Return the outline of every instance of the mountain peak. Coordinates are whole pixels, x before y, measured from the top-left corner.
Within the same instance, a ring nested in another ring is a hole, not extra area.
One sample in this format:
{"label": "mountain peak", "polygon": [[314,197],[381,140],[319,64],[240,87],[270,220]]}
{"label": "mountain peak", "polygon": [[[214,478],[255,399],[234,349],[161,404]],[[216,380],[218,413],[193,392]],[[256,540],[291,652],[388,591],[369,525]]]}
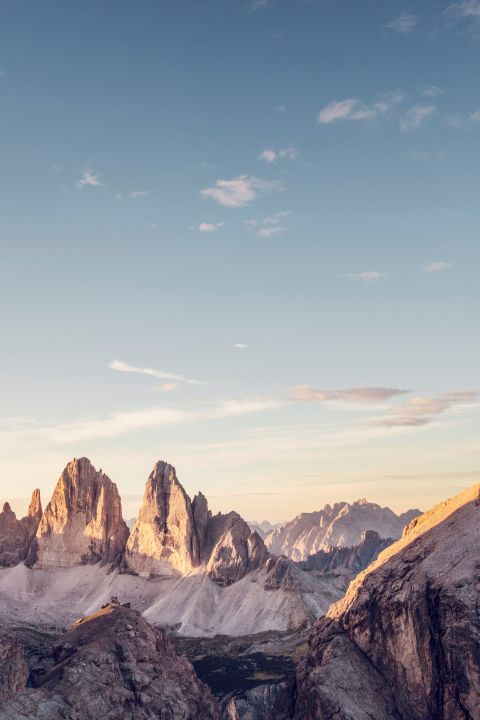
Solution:
{"label": "mountain peak", "polygon": [[[36,544],[34,556],[37,567],[66,566],[98,561],[111,562],[120,557],[123,552],[128,535],[128,529],[122,517],[121,501],[116,485],[101,470],[97,471],[88,458],[83,457],[69,462],[60,476],[51,499],[42,515],[36,536]],[[39,496],[32,498],[32,504],[38,508]]]}

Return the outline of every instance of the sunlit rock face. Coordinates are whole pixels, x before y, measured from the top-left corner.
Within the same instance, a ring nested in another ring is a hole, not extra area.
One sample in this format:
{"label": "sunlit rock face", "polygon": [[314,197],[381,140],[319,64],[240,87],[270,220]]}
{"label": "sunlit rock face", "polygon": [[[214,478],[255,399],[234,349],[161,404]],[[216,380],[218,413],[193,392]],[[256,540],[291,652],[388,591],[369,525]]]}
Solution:
{"label": "sunlit rock face", "polygon": [[0,567],[6,567],[13,566],[27,559],[31,545],[41,518],[42,512],[40,497],[40,492],[38,489],[33,492],[27,515],[19,521],[7,501],[4,505],[3,510],[0,514]]}
{"label": "sunlit rock face", "polygon": [[345,597],[330,608],[326,616],[316,623],[309,642],[309,653],[298,669],[295,720],[474,720],[479,717],[480,699],[480,624],[479,603],[480,581],[480,484],[416,517],[407,527],[401,539],[383,551],[375,561],[351,583]]}
{"label": "sunlit rock face", "polygon": [[167,463],[158,461],[148,479],[141,508],[127,544],[127,563],[130,568],[138,573],[157,574],[171,574],[174,570],[184,575],[200,564],[200,549],[195,527],[190,499],[176,477],[175,468]]}
{"label": "sunlit rock face", "polygon": [[369,530],[376,531],[381,538],[399,538],[405,526],[416,516],[420,514],[420,510],[413,510],[397,515],[389,508],[362,499],[352,503],[340,502],[333,505],[326,505],[319,511],[300,514],[283,526],[270,531],[265,538],[265,543],[270,552],[279,555],[284,555],[295,561],[304,561],[309,556],[320,551],[327,551],[334,547],[353,547],[359,545],[365,532]]}
{"label": "sunlit rock face", "polygon": [[212,515],[205,497],[199,492],[192,502],[178,480],[174,466],[159,460],[148,478],[141,509],[128,541],[125,562],[127,568],[142,575],[169,575],[177,573],[184,575],[201,569],[220,585],[228,585],[244,577],[248,572],[261,566],[270,557],[258,533],[252,533],[247,523],[235,512]]}
{"label": "sunlit rock face", "polygon": [[101,471],[97,471],[87,458],[73,459],[65,468],[57,483],[53,495],[42,516],[36,533],[35,546],[30,559],[36,568],[65,567],[86,563],[98,562],[113,563],[120,559],[124,551],[128,535],[128,529],[122,517],[121,501],[116,485]]}

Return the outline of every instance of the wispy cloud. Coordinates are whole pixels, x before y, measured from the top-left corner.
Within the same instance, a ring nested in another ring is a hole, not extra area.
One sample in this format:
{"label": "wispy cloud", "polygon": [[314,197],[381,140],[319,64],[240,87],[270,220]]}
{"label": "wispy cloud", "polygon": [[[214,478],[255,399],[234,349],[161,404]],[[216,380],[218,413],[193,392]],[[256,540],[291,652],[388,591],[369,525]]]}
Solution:
{"label": "wispy cloud", "polygon": [[290,215],[290,211],[280,211],[272,215],[264,218],[260,220],[252,219],[246,221],[246,224],[260,237],[267,238],[277,236],[282,234],[288,230],[288,228],[285,224],[286,218]]}
{"label": "wispy cloud", "polygon": [[281,181],[271,180],[264,180],[245,175],[241,175],[230,180],[224,179],[216,179],[214,186],[201,190],[201,196],[205,199],[212,199],[224,206],[232,208],[238,208],[245,207],[260,196],[282,191],[283,187]]}
{"label": "wispy cloud", "polygon": [[419,95],[423,97],[428,97],[433,98],[438,97],[444,95],[447,91],[435,85],[430,85],[425,87],[418,90]]}
{"label": "wispy cloud", "polygon": [[435,261],[427,263],[422,266],[422,271],[428,274],[438,274],[447,270],[452,267],[452,263],[445,261]]}
{"label": "wispy cloud", "polygon": [[358,404],[378,404],[399,395],[406,394],[408,390],[386,387],[368,387],[350,388],[339,390],[321,390],[315,389],[308,385],[300,385],[290,389],[290,399],[303,402],[328,402],[337,401]]}
{"label": "wispy cloud", "polygon": [[199,232],[206,233],[214,233],[225,226],[223,222],[212,223],[206,222],[201,222],[197,228]]}
{"label": "wispy cloud", "polygon": [[266,149],[261,152],[258,158],[270,164],[271,164],[281,159],[295,160],[299,157],[299,153],[297,149],[293,147],[289,147],[277,151],[272,149]]}
{"label": "wispy cloud", "polygon": [[234,348],[239,349],[246,349],[248,348],[248,344],[240,343],[234,343],[233,346]]}
{"label": "wispy cloud", "polygon": [[418,19],[416,15],[406,13],[402,13],[388,23],[387,22],[387,27],[397,32],[402,34],[406,34],[410,33],[414,30],[418,23]]}
{"label": "wispy cloud", "polygon": [[480,0],[463,0],[460,2],[456,2],[449,5],[445,11],[448,15],[480,21]]}
{"label": "wispy cloud", "polygon": [[113,360],[108,367],[118,372],[142,374],[159,379],[182,383],[197,385],[204,384],[200,381],[187,378],[182,375],[167,372],[146,367],[147,368],[141,367],[133,366],[119,360]]}
{"label": "wispy cloud", "polygon": [[86,187],[104,187],[104,184],[101,179],[101,176],[93,173],[92,169],[88,166],[86,166],[83,171],[81,178],[77,181],[76,185],[77,189],[81,190]]}
{"label": "wispy cloud", "polygon": [[417,105],[410,108],[404,113],[400,119],[400,130],[405,133],[417,129],[436,113],[436,109],[434,105]]}
{"label": "wispy cloud", "polygon": [[458,391],[450,393],[444,394],[437,397],[416,397],[412,398],[402,405],[391,409],[391,413],[386,417],[375,420],[375,424],[388,427],[415,426],[423,426],[428,424],[433,421],[435,417],[442,414],[456,405],[472,403],[478,396],[477,391]]}
{"label": "wispy cloud", "polygon": [[404,101],[404,94],[400,91],[395,91],[390,93],[386,93],[370,104],[359,98],[348,98],[341,100],[336,100],[331,102],[322,109],[317,116],[317,120],[319,124],[330,124],[340,121],[353,121],[362,122],[374,120],[386,115],[390,110]]}
{"label": "wispy cloud", "polygon": [[362,281],[366,283],[374,283],[380,279],[386,277],[386,274],[377,271],[371,270],[373,271],[366,271],[355,273],[343,273],[340,277],[356,280]]}
{"label": "wispy cloud", "polygon": [[128,192],[127,197],[131,199],[136,199],[144,197],[148,195],[148,191],[130,191],[132,192]]}

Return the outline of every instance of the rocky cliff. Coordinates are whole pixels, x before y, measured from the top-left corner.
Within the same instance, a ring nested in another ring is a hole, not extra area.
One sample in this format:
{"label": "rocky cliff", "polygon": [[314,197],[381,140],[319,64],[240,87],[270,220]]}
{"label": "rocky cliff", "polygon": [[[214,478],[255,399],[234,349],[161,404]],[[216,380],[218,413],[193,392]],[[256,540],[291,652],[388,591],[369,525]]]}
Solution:
{"label": "rocky cliff", "polygon": [[311,636],[307,658],[299,666],[295,720],[478,720],[480,704],[480,627],[479,602],[480,580],[480,484],[415,519],[406,528],[402,538],[381,553],[377,560],[352,582],[345,597],[330,608],[326,616],[318,621]]}
{"label": "rocky cliff", "polygon": [[363,533],[359,544],[352,547],[334,547],[327,551],[321,550],[314,554],[309,556],[303,561],[299,561],[295,564],[305,571],[324,575],[346,571],[347,574],[352,575],[351,579],[376,559],[380,553],[394,542],[391,538],[381,538],[377,532],[372,530],[368,530]]}
{"label": "rocky cliff", "polygon": [[362,499],[353,503],[339,502],[332,506],[327,504],[321,511],[300,514],[287,524],[268,533],[265,539],[265,543],[270,552],[279,555],[284,555],[295,561],[301,561],[322,550],[327,551],[334,547],[352,547],[360,544],[363,533],[368,530],[374,530],[383,538],[399,539],[405,525],[416,516],[420,514],[420,510],[413,510],[397,515],[388,507],[384,508],[374,503]]}
{"label": "rocky cliff", "polygon": [[27,559],[28,553],[41,518],[42,512],[40,497],[40,492],[38,489],[33,492],[27,515],[19,521],[7,501],[4,505],[3,510],[0,514],[0,566],[4,567],[13,566]]}
{"label": "rocky cliff", "polygon": [[252,533],[246,522],[236,513],[212,515],[205,497],[200,493],[191,500],[178,480],[174,467],[160,460],[155,466],[147,481],[143,502],[127,544],[126,555],[126,567],[142,575],[170,575],[174,573],[186,574],[202,567],[214,581],[221,585],[228,585],[242,578],[249,572],[262,566],[270,556],[258,533]]}
{"label": "rocky cliff", "polygon": [[122,606],[110,605],[102,610],[78,622],[60,638],[49,655],[30,671],[30,687],[26,688],[25,666],[19,661],[11,674],[11,689],[0,707],[0,720],[97,720],[102,717],[116,720],[218,720],[218,711],[207,687],[199,681],[189,661],[178,656],[163,632],[152,627],[136,611]]}
{"label": "rocky cliff", "polygon": [[30,554],[30,560],[37,568],[62,567],[101,561],[107,563],[112,563],[118,560],[124,551],[128,535],[128,529],[122,517],[121,501],[116,485],[101,471],[97,471],[87,458],[73,459],[65,468],[57,483],[53,495],[42,516],[36,533],[35,544]]}

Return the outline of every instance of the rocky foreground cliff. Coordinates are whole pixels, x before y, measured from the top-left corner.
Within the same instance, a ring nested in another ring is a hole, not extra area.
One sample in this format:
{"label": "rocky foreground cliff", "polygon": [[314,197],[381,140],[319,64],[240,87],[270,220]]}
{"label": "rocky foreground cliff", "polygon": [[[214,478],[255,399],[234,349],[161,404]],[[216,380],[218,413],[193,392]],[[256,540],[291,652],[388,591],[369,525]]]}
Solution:
{"label": "rocky foreground cliff", "polygon": [[311,636],[308,655],[298,669],[295,720],[479,720],[480,709],[480,484],[416,518],[410,523],[400,540],[389,547],[351,584],[345,597],[330,608],[326,616],[317,622]]}
{"label": "rocky foreground cliff", "polygon": [[[3,646],[9,649],[10,657],[8,673],[2,672],[0,679],[0,720],[97,720],[104,718],[117,720],[218,720],[219,712],[207,686],[200,682],[188,660],[177,655],[172,645],[163,632],[150,626],[137,611],[115,605],[110,605],[91,616],[84,618],[69,629],[33,667],[28,668],[17,642],[0,639],[0,654]],[[6,662],[0,659],[0,670],[4,670]]]}

